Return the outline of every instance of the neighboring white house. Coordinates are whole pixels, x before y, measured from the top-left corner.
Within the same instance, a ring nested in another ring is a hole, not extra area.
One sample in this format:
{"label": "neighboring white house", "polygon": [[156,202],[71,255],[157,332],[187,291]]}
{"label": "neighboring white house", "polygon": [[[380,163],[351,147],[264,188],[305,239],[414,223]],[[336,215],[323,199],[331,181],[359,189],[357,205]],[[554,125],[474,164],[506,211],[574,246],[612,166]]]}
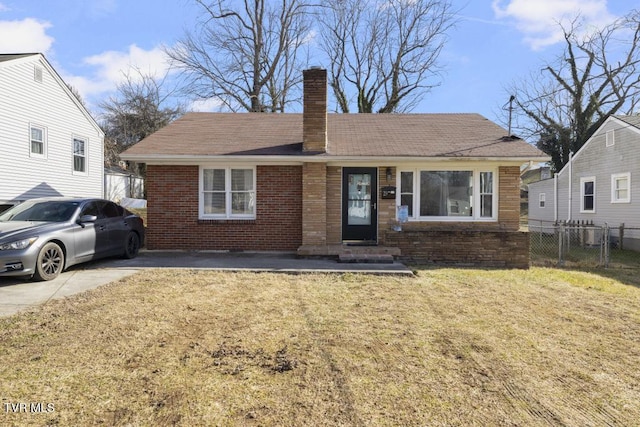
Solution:
{"label": "neighboring white house", "polygon": [[104,184],[104,194],[107,199],[120,203],[125,198],[144,199],[144,178],[125,169],[118,167],[105,167]]}
{"label": "neighboring white house", "polygon": [[0,209],[36,197],[64,195],[64,196],[103,197],[103,146],[104,134],[96,122],[63,81],[41,53],[25,54],[0,54]]}
{"label": "neighboring white house", "polygon": [[624,224],[624,247],[640,250],[640,116],[610,116],[554,178],[529,184],[529,224],[531,229],[540,225],[540,221],[550,222],[567,221],[587,221],[599,226],[606,224],[612,228],[612,236],[617,238],[619,225]]}

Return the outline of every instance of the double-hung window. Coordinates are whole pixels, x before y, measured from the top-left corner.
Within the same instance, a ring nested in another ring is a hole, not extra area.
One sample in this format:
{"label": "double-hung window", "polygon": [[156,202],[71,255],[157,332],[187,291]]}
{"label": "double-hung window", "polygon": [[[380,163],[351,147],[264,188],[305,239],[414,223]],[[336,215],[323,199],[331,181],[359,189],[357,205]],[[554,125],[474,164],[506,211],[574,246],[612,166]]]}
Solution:
{"label": "double-hung window", "polygon": [[82,174],[86,173],[86,141],[80,138],[74,137],[73,140],[73,169],[74,173]]}
{"label": "double-hung window", "polygon": [[580,179],[581,202],[580,211],[582,213],[595,213],[595,197],[596,193],[595,184],[595,177],[584,177]]}
{"label": "double-hung window", "polygon": [[30,125],[30,155],[33,157],[46,157],[46,129],[43,127],[34,125]]}
{"label": "double-hung window", "polygon": [[205,219],[256,219],[256,194],[255,190],[256,184],[256,175],[254,167],[200,167],[200,218]]}
{"label": "double-hung window", "polygon": [[618,174],[613,174],[611,177],[611,203],[630,203],[630,173],[622,173]]}
{"label": "double-hung window", "polygon": [[409,220],[458,221],[485,220],[495,220],[497,216],[496,197],[496,176],[494,170],[482,170],[478,169],[462,170],[440,170],[415,169],[411,170],[400,170],[400,191],[398,204],[408,206]]}

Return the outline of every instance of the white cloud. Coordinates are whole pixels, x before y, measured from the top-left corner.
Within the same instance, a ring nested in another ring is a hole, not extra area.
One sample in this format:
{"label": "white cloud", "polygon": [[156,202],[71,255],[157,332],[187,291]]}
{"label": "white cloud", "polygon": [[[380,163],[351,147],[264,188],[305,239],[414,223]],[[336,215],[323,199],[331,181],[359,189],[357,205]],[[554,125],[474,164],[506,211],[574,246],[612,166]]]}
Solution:
{"label": "white cloud", "polygon": [[126,52],[114,51],[108,51],[85,58],[83,61],[86,66],[93,68],[93,72],[88,73],[89,77],[75,76],[68,76],[64,79],[75,87],[83,97],[90,99],[114,90],[118,84],[124,81],[129,74],[134,81],[141,74],[162,78],[167,72],[169,68],[169,61],[160,47],[149,50],[145,50],[133,44]]}
{"label": "white cloud", "polygon": [[215,98],[208,98],[210,99],[192,101],[189,105],[187,109],[190,111],[199,112],[211,112],[216,111],[223,107],[223,103],[219,99]]}
{"label": "white cloud", "polygon": [[42,21],[32,18],[26,18],[22,20],[4,21],[0,21],[0,52],[5,53],[27,53],[36,52],[47,53],[50,49],[54,41],[54,38],[46,34],[46,30],[52,26],[48,21]]}
{"label": "white cloud", "polygon": [[558,24],[567,25],[579,15],[586,27],[595,27],[599,28],[613,21],[615,17],[607,10],[607,0],[538,0],[534,1],[528,0],[492,0],[492,7],[497,18],[502,19],[509,19],[513,21],[513,25],[523,34],[525,42],[534,50],[538,50],[556,43],[562,40],[562,31]]}

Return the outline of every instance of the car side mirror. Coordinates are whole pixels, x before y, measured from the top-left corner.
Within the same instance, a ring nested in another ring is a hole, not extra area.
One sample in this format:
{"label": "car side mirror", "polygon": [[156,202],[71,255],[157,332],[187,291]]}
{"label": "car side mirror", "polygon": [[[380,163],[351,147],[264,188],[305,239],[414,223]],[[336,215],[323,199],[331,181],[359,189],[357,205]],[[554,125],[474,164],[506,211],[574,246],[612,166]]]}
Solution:
{"label": "car side mirror", "polygon": [[78,224],[82,226],[86,223],[91,223],[96,221],[97,220],[97,216],[95,215],[83,215],[77,220]]}

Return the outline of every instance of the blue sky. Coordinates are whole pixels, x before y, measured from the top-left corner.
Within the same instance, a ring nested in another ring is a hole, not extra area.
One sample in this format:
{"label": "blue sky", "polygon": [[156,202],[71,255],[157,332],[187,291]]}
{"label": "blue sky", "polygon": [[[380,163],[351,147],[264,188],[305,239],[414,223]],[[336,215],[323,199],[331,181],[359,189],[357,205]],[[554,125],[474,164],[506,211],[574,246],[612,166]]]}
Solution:
{"label": "blue sky", "polygon": [[[43,52],[65,81],[76,87],[95,114],[95,104],[110,95],[130,65],[145,71],[161,73],[167,66],[160,45],[174,45],[186,28],[193,27],[199,10],[188,0],[0,0],[0,53]],[[552,60],[561,46],[556,24],[579,12],[591,25],[602,26],[632,9],[628,0],[452,0],[455,8],[460,10],[458,25],[449,32],[449,40],[440,58],[444,69],[441,86],[435,88],[413,112],[476,112],[502,124],[504,115],[501,111],[509,96],[505,89],[511,83],[542,67],[545,60]]]}

